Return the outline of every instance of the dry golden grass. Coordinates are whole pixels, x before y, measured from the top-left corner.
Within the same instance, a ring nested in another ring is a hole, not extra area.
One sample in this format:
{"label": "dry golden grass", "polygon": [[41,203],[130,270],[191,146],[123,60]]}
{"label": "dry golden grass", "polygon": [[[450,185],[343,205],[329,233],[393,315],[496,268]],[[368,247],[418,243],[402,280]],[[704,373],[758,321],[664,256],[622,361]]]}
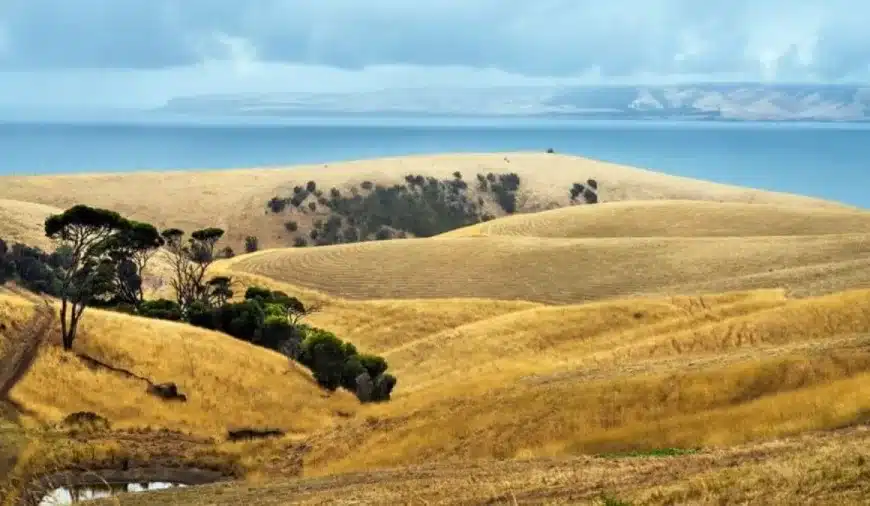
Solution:
{"label": "dry golden grass", "polygon": [[870,228],[870,212],[862,210],[739,203],[735,202],[683,201],[658,200],[654,201],[626,201],[568,207],[536,213],[515,215],[449,232],[440,237],[453,237],[501,235],[555,238],[641,237],[695,237],[815,235],[866,233]]}
{"label": "dry golden grass", "polygon": [[60,209],[51,206],[35,203],[4,199],[0,198],[0,238],[8,242],[17,242],[41,248],[50,250],[52,245],[51,240],[46,237],[44,231],[44,221],[50,215],[58,213]]}
{"label": "dry golden grass", "polygon": [[[572,303],[613,297],[662,293],[691,293],[781,287],[813,293],[824,293],[847,288],[870,286],[870,271],[862,273],[842,266],[864,265],[870,256],[870,234],[764,237],[547,239],[503,236],[396,240],[299,249],[277,249],[232,259],[226,266],[231,271],[252,273],[349,299],[443,298],[468,297],[560,303]],[[819,280],[806,276],[805,269],[817,268]]]}
{"label": "dry golden grass", "polygon": [[[647,450],[659,447],[719,447],[786,436],[810,430],[829,429],[865,421],[870,410],[870,358],[866,346],[870,341],[870,292],[860,291],[825,297],[787,302],[770,293],[729,302],[712,300],[694,311],[668,311],[663,303],[638,304],[651,320],[642,324],[626,313],[625,302],[601,303],[598,314],[614,322],[612,332],[592,315],[584,320],[582,307],[523,311],[541,313],[540,320],[529,314],[516,313],[461,327],[432,340],[437,345],[416,355],[394,351],[386,356],[412,387],[398,389],[392,403],[366,410],[375,421],[359,418],[347,422],[342,431],[319,435],[306,462],[309,473],[322,474],[437,460],[459,461],[487,457],[510,458],[613,451]],[[508,320],[541,322],[541,334],[519,328],[510,335]],[[581,329],[580,333],[558,329],[548,321],[556,310],[563,310],[567,326]],[[491,324],[490,344],[474,329]],[[515,359],[501,349],[514,347]],[[456,373],[440,364],[451,363]]]}
{"label": "dry golden grass", "polygon": [[94,504],[134,506],[173,505],[208,506],[255,504],[266,506],[316,504],[382,504],[497,505],[538,504],[605,505],[606,498],[636,505],[740,505],[750,503],[777,505],[812,504],[837,506],[865,504],[869,490],[866,475],[870,468],[869,431],[862,427],[821,434],[817,433],[759,444],[662,458],[634,457],[629,458],[581,456],[567,459],[541,459],[510,461],[486,461],[443,464],[427,463],[407,467],[333,476],[243,484],[225,484],[147,494],[129,494]]}
{"label": "dry golden grass", "polygon": [[[287,216],[265,215],[266,202],[276,195],[289,196],[294,186],[314,179],[321,188],[346,189],[366,180],[387,184],[399,182],[409,173],[448,178],[455,170],[462,172],[466,180],[472,181],[476,173],[497,172],[516,172],[522,177],[521,208],[530,210],[569,205],[568,190],[573,183],[595,177],[600,183],[602,201],[666,199],[762,203],[817,207],[844,208],[838,204],[811,198],[706,182],[570,156],[539,153],[499,153],[495,154],[457,154],[401,157],[283,168],[207,171],[139,172],[118,174],[87,174],[0,178],[0,198],[64,208],[80,203],[114,209],[133,219],[150,222],[161,228],[172,226],[187,230],[215,225],[226,230],[228,243],[239,248],[247,235],[257,235],[263,248],[289,245],[290,240],[282,226]],[[493,208],[488,211],[499,214],[499,209]]]}

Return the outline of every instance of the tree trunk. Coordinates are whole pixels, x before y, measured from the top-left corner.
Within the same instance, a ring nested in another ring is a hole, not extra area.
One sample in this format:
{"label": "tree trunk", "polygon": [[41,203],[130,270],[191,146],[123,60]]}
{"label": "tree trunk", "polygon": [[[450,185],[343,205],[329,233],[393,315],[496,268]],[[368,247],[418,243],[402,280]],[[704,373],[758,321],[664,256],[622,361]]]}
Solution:
{"label": "tree trunk", "polygon": [[63,349],[67,351],[71,350],[72,346],[72,340],[69,336],[69,330],[67,322],[68,302],[66,298],[67,297],[63,297],[60,315],[61,323],[61,335],[62,339]]}

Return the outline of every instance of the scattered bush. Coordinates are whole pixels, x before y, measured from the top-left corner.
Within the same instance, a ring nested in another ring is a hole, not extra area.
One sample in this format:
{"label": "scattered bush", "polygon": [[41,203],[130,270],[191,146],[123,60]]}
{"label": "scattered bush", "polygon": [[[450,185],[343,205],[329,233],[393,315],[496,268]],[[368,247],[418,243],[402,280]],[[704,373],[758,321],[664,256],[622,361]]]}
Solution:
{"label": "scattered bush", "polygon": [[341,197],[341,193],[338,188],[337,188],[332,187],[330,191],[330,197],[333,199],[337,199]]}
{"label": "scattered bush", "polygon": [[298,226],[297,222],[293,221],[286,221],[284,225],[286,230],[289,232],[295,232],[298,230]]}
{"label": "scattered bush", "polygon": [[370,181],[364,181],[360,183],[360,187],[364,190],[371,191],[374,186],[374,184]]}
{"label": "scattered bush", "polygon": [[233,258],[235,254],[234,255],[234,251],[230,246],[226,246],[221,250],[220,255],[223,258]]}
{"label": "scattered bush", "polygon": [[255,252],[259,250],[259,244],[257,236],[247,236],[245,239],[245,250],[247,253],[251,253]]}
{"label": "scattered bush", "polygon": [[460,180],[462,179],[462,175],[460,171],[456,171],[452,174],[454,178]]}
{"label": "scattered bush", "polygon": [[175,321],[180,321],[184,318],[181,306],[175,301],[164,299],[158,299],[156,300],[147,300],[140,303],[137,309],[139,315],[145,317],[164,320]]}
{"label": "scattered bush", "polygon": [[273,197],[268,203],[269,209],[274,213],[280,213],[284,211],[288,203],[288,200],[277,197]]}
{"label": "scattered bush", "polygon": [[308,181],[305,188],[307,192],[312,193],[316,191],[317,187],[316,182],[314,181]]}
{"label": "scattered bush", "polygon": [[303,237],[295,237],[293,241],[293,246],[296,247],[305,247],[308,245],[307,240]]}
{"label": "scattered bush", "polygon": [[313,202],[309,202],[308,206],[311,212],[312,210],[312,212],[316,211],[317,207],[317,203],[312,201]]}
{"label": "scattered bush", "polygon": [[298,186],[298,185],[294,187],[293,190],[294,195],[298,195],[302,193],[304,190],[305,189],[301,186]]}

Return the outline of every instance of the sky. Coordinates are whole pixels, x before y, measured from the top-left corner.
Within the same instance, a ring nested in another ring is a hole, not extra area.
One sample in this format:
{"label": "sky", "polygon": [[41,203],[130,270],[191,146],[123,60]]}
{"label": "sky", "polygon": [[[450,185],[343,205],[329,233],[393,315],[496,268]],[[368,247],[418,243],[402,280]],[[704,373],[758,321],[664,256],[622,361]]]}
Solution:
{"label": "sky", "polygon": [[865,82],[870,80],[870,1],[858,0],[423,0],[0,0],[0,107],[155,107],[176,96],[223,93],[301,91],[361,91],[395,87],[602,83],[634,83],[651,84],[694,81],[833,82]]}

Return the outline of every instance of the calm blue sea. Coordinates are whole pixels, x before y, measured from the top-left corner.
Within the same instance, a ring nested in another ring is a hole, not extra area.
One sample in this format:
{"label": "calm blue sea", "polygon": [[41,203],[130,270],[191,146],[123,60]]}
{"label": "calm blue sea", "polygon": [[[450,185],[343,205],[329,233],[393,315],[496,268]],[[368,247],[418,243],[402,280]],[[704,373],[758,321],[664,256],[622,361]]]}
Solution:
{"label": "calm blue sea", "polygon": [[560,152],[653,169],[667,173],[767,189],[811,195],[870,208],[870,124],[767,124],[676,122],[545,120],[367,120],[309,119],[277,124],[253,121],[201,122],[145,122],[121,124],[0,123],[0,175],[49,174],[79,172],[222,168],[328,162],[386,156],[447,152],[543,151],[551,147]]}

